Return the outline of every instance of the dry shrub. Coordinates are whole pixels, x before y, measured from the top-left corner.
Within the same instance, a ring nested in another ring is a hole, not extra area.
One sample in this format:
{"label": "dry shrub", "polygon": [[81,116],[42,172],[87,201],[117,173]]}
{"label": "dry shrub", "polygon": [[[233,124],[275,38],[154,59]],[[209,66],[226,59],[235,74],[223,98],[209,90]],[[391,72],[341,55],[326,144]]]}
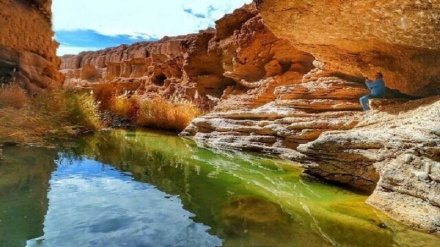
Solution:
{"label": "dry shrub", "polygon": [[93,85],[94,96],[96,101],[99,102],[100,109],[105,110],[111,110],[114,106],[116,98],[121,96],[124,92],[136,90],[139,86],[139,83],[102,83]]}
{"label": "dry shrub", "polygon": [[95,130],[101,127],[101,123],[97,111],[97,107],[92,96],[85,94],[76,94],[63,91],[52,91],[37,96],[36,99],[30,100],[19,109],[12,106],[0,107],[0,142],[28,143],[33,142],[42,142],[45,137],[63,135],[71,132],[73,128],[85,130]]}
{"label": "dry shrub", "polygon": [[101,122],[99,118],[98,105],[96,104],[92,95],[85,93],[74,93],[62,90],[58,90],[39,95],[36,100],[35,106],[42,115],[50,118],[55,125],[62,126],[71,125],[80,126],[87,129],[94,130],[101,128]]}
{"label": "dry shrub", "polygon": [[110,106],[110,110],[117,115],[121,117],[128,118],[134,121],[136,121],[138,115],[139,105],[139,100],[135,97],[125,98],[127,97],[114,97],[112,101],[112,105]]}
{"label": "dry shrub", "polygon": [[103,83],[98,85],[94,86],[94,94],[95,100],[99,102],[100,106],[101,109],[105,110],[109,110],[113,104],[114,99],[121,93],[120,89],[114,85],[109,83]]}
{"label": "dry shrub", "polygon": [[191,102],[183,100],[182,101],[174,102],[169,101],[160,97],[153,98],[155,99],[144,101],[140,101],[139,106],[139,112],[136,121],[139,126],[149,127],[181,131],[190,123],[193,119],[202,114],[202,111]]}
{"label": "dry shrub", "polygon": [[6,107],[4,108],[0,108],[0,141],[4,142],[23,143],[41,142],[44,136],[48,134],[51,126],[51,122],[47,119],[41,116],[34,112],[31,108],[27,107],[23,107],[22,109],[18,110],[12,107]]}
{"label": "dry shrub", "polygon": [[17,109],[24,107],[26,104],[30,102],[30,98],[24,90],[18,86],[14,84],[15,85],[9,85],[0,87],[0,107],[13,107]]}

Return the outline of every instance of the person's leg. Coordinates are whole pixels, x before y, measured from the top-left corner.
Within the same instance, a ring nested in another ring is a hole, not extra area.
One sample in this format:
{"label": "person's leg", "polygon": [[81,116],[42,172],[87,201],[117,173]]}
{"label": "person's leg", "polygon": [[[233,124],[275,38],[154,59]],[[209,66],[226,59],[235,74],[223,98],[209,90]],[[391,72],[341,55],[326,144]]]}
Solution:
{"label": "person's leg", "polygon": [[362,96],[360,99],[360,103],[364,111],[366,111],[370,110],[369,106],[369,102],[368,101],[370,97],[370,95],[364,95],[366,96]]}

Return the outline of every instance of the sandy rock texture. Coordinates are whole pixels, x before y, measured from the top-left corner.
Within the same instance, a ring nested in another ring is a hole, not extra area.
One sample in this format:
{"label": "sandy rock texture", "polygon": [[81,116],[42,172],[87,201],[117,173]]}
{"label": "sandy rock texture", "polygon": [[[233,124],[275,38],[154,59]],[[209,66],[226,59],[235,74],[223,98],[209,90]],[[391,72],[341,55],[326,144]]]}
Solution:
{"label": "sandy rock texture", "polygon": [[228,148],[264,152],[281,155],[293,159],[300,159],[304,156],[296,151],[297,146],[316,139],[325,131],[334,130],[348,130],[355,126],[358,122],[360,106],[357,99],[367,92],[362,85],[335,77],[321,77],[320,70],[316,68],[303,76],[304,80],[291,82],[294,84],[277,84],[276,79],[284,75],[272,77],[273,85],[265,89],[263,93],[273,95],[273,99],[263,105],[257,107],[223,110],[225,102],[233,102],[241,100],[249,100],[250,96],[246,97],[242,95],[231,95],[217,106],[216,110],[193,121],[180,135],[186,136],[193,136],[198,142],[208,146],[219,148]]}
{"label": "sandy rock texture", "polygon": [[56,50],[58,43],[52,39],[53,35],[51,19],[51,0],[16,1],[8,0],[0,0],[0,83],[16,83],[25,88],[31,93],[36,93],[47,88],[51,88],[60,84],[62,77],[58,70],[60,61],[56,56]]}
{"label": "sandy rock texture", "polygon": [[[202,76],[197,72],[192,70],[200,68],[191,64],[189,60],[190,54],[203,53],[199,55],[198,63],[206,63],[207,68],[212,65],[210,56],[206,52],[206,43],[204,48],[199,46],[200,40],[214,35],[213,31],[207,31],[202,33],[198,34],[169,38],[165,38],[157,42],[144,42],[131,45],[123,45],[94,52],[83,52],[76,56],[66,55],[62,57],[61,72],[66,76],[65,85],[71,87],[82,87],[89,86],[94,83],[129,83],[137,85],[137,90],[139,94],[157,94],[172,97],[176,94],[180,97],[193,98],[198,86],[201,91],[207,89],[202,85],[195,84]],[[218,81],[217,87],[225,87],[222,83],[229,83]],[[208,70],[215,70],[217,66],[215,65]],[[216,90],[212,87],[212,91]]]}
{"label": "sandy rock texture", "polygon": [[438,65],[440,61],[440,0],[394,0],[390,1],[380,0],[350,1],[328,0],[258,0],[257,4],[266,25],[276,36],[290,41],[297,49],[310,53],[318,60],[325,62],[328,69],[351,75],[373,77],[377,71],[382,71],[390,88],[397,89],[406,94],[424,96],[436,95],[440,93],[440,69]]}

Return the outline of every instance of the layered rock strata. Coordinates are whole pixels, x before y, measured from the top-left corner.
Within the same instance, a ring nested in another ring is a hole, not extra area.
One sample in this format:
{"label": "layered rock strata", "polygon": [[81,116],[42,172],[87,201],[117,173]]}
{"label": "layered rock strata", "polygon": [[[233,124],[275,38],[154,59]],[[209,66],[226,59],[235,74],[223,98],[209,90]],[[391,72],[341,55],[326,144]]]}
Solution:
{"label": "layered rock strata", "polygon": [[[252,109],[246,108],[223,111],[215,111],[194,120],[180,135],[187,136],[193,136],[198,142],[208,146],[220,148],[229,148],[265,152],[280,155],[294,159],[300,159],[303,155],[295,151],[297,146],[316,139],[323,132],[331,130],[347,130],[353,128],[357,123],[359,115],[360,106],[357,99],[367,92],[362,85],[335,77],[319,77],[320,69],[316,69],[303,76],[309,80],[298,81],[294,84],[273,86],[264,93],[272,94],[274,99],[266,104]],[[244,98],[239,96],[231,97],[236,100]],[[219,107],[221,108],[225,102],[221,102]]]}
{"label": "layered rock strata", "polygon": [[16,83],[26,89],[31,93],[36,93],[48,88],[52,88],[60,84],[61,80],[61,74],[57,71],[60,61],[56,56],[56,50],[58,43],[53,40],[53,34],[51,20],[51,0],[26,1],[24,0],[15,1],[7,0],[0,0],[0,36],[0,83],[5,84],[12,83]]}

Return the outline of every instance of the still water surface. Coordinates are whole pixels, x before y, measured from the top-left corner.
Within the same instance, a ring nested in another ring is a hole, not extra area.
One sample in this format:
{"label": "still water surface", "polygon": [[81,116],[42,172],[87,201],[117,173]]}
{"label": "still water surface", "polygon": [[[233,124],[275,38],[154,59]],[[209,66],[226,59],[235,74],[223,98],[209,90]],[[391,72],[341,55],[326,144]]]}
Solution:
{"label": "still water surface", "polygon": [[70,143],[64,143],[65,148],[3,148],[4,158],[0,163],[0,247],[31,246],[63,247],[92,246],[174,246],[191,247],[202,246],[407,246],[440,246],[440,238],[410,230],[364,203],[366,196],[317,182],[300,176],[300,169],[289,162],[243,153],[225,153],[199,148],[193,143],[170,134],[148,131],[130,131],[118,130],[99,133]]}

